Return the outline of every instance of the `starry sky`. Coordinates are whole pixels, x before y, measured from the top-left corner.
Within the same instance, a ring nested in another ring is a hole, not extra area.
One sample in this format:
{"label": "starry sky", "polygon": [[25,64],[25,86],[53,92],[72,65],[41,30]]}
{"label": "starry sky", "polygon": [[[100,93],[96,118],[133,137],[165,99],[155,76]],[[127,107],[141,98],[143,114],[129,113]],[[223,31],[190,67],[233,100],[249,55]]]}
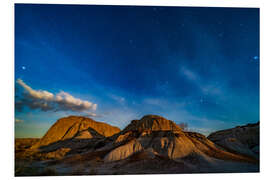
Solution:
{"label": "starry sky", "polygon": [[15,137],[42,137],[51,125],[59,118],[70,115],[82,115],[123,128],[133,119],[138,119],[147,114],[156,114],[179,123],[187,123],[189,130],[199,132],[206,135],[214,131],[259,121],[259,8],[210,8],[188,7],[120,6],[68,5],[47,5],[15,4]]}

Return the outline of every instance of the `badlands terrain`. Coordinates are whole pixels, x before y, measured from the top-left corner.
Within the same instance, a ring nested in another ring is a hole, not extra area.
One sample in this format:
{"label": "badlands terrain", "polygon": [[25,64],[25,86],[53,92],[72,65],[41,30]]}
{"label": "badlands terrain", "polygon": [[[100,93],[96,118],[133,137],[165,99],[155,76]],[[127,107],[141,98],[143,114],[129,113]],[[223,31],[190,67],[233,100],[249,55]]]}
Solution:
{"label": "badlands terrain", "polygon": [[24,139],[15,139],[15,176],[70,175],[102,175],[125,174],[167,174],[190,173],[221,173],[244,172],[259,172],[259,123],[240,126],[230,129],[214,132],[207,137],[196,132],[192,132],[184,131],[172,121],[156,115],[147,115],[138,120],[134,120],[122,130],[118,128],[105,123],[95,121],[89,118],[78,116],[71,116],[59,119],[47,132],[41,139],[28,138]]}

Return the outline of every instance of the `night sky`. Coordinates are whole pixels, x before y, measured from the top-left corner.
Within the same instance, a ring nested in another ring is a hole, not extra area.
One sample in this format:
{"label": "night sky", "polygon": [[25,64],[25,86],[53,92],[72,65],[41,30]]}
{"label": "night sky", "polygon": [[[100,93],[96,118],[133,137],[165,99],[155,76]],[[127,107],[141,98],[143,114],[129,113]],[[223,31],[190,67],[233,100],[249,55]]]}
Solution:
{"label": "night sky", "polygon": [[76,5],[38,5],[16,4],[15,11],[15,137],[41,137],[56,120],[62,117],[70,115],[82,115],[123,128],[133,119],[138,119],[147,114],[156,114],[179,123],[186,122],[190,130],[199,132],[207,135],[211,132],[222,129],[259,121],[259,9],[253,8],[201,8],[179,7],[110,6]]}

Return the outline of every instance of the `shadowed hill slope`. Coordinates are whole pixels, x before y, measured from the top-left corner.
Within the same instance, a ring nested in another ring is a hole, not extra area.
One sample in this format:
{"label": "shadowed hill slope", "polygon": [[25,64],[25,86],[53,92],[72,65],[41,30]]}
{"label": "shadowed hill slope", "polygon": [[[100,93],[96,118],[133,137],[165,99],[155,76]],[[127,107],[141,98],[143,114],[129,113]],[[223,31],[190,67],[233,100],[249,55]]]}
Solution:
{"label": "shadowed hill slope", "polygon": [[207,137],[216,144],[231,152],[242,154],[258,158],[259,154],[259,121],[258,123],[245,125],[246,126],[238,126],[234,128],[219,131],[212,133]]}

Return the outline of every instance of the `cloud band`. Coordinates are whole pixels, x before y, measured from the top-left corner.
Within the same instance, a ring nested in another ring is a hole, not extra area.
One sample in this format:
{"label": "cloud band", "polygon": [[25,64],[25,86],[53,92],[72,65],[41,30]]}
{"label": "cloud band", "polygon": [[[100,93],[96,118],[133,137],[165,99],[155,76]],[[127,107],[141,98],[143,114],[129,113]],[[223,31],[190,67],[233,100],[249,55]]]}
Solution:
{"label": "cloud band", "polygon": [[19,84],[24,90],[24,91],[20,97],[16,99],[15,108],[20,111],[25,107],[29,107],[31,109],[39,109],[43,111],[68,111],[83,112],[96,111],[98,105],[88,101],[73,97],[73,96],[66,92],[62,91],[56,94],[43,90],[35,90],[33,89],[22,80],[21,79],[17,79],[17,84]]}

